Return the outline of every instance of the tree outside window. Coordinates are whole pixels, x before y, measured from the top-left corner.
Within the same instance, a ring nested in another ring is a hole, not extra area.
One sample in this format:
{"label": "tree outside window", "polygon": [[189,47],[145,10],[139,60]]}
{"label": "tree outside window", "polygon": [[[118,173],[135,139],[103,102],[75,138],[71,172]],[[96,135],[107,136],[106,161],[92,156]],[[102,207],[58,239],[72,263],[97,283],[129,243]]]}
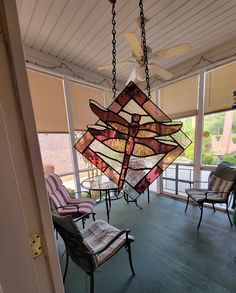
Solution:
{"label": "tree outside window", "polygon": [[178,119],[179,122],[180,120],[183,124],[182,130],[192,141],[191,145],[184,151],[182,155],[177,158],[176,162],[183,163],[193,163],[194,157],[194,145],[195,127],[195,120],[196,122],[195,116],[191,116],[193,117],[181,118],[183,119]]}
{"label": "tree outside window", "polygon": [[227,111],[225,112],[215,113],[213,114],[205,115],[204,120],[203,144],[202,161],[203,164],[214,165],[218,164],[221,161],[226,161],[236,166],[236,111]]}

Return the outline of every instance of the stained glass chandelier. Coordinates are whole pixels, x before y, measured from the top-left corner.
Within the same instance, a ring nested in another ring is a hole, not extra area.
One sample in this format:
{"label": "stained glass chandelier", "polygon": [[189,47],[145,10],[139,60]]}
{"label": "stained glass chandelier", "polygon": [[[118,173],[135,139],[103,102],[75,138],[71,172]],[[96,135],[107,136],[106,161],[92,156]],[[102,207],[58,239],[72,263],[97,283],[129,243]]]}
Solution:
{"label": "stained glass chandelier", "polygon": [[116,22],[115,1],[112,1],[112,23],[113,27],[112,32],[112,54],[113,58],[112,62],[113,66],[112,75],[114,101],[107,109],[90,99],[90,107],[99,119],[95,125],[88,126],[87,130],[80,140],[76,143],[75,148],[87,159],[99,169],[116,184],[122,190],[131,196],[137,196],[146,190],[152,182],[190,145],[191,141],[182,131],[182,123],[173,121],[158,108],[151,100],[147,51],[145,29],[145,25],[142,0],[139,0],[143,53],[146,79],[146,85],[147,95],[139,89],[135,83],[131,82],[127,85],[121,93],[116,97],[116,32],[115,28]]}

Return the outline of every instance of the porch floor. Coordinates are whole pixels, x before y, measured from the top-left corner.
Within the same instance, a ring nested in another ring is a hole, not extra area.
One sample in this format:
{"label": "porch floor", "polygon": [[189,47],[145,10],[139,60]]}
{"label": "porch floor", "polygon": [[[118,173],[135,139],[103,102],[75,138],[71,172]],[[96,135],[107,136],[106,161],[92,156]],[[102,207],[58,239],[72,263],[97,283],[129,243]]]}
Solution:
{"label": "porch floor", "polygon": [[[231,228],[227,216],[224,212],[218,211],[214,214],[212,209],[204,208],[203,218],[199,233],[196,229],[200,213],[199,208],[190,204],[186,214],[184,213],[185,203],[165,197],[150,194],[150,204],[148,204],[146,195],[139,198],[139,204],[143,207],[142,211],[132,203],[128,204],[122,199],[112,202],[112,208],[110,216],[110,223],[120,229],[131,228],[131,233],[135,238],[132,249],[133,262],[136,274],[135,278],[131,276],[126,249],[121,250],[95,273],[95,292],[100,293],[128,292],[143,293],[167,293],[212,292],[217,293],[236,292],[236,227]],[[83,271],[70,261],[65,287],[67,293],[89,292],[89,279]],[[96,218],[106,220],[105,205],[101,202],[96,208],[97,214]],[[64,249],[60,237],[58,243],[59,255]],[[64,258],[61,263],[64,272]]]}

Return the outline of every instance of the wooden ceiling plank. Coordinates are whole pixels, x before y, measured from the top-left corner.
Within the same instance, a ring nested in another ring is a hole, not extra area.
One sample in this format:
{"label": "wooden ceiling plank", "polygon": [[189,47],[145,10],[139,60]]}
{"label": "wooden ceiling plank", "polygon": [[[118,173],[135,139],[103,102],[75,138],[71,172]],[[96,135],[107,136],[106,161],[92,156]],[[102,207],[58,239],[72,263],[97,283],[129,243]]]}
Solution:
{"label": "wooden ceiling plank", "polygon": [[[195,56],[201,54],[205,57],[205,52],[207,52],[211,50],[216,47],[220,46],[221,43],[222,45],[222,41],[225,42],[229,41],[230,39],[235,38],[236,40],[235,25],[236,24],[232,24],[229,19],[229,21],[228,26],[225,26],[218,30],[216,30],[210,34],[206,33],[199,43],[194,46],[194,49],[192,53],[187,56],[181,56],[181,57],[174,60],[167,61],[164,65],[167,69],[168,68],[175,66],[179,63],[182,63],[189,59],[191,59]],[[204,46],[201,44],[207,43],[205,42],[209,42],[209,46]],[[221,34],[219,38],[219,33]],[[224,37],[221,36],[224,35]]]}
{"label": "wooden ceiling plank", "polygon": [[68,0],[68,2],[59,19],[57,24],[53,29],[50,35],[50,38],[47,39],[43,45],[41,49],[43,52],[47,53],[51,53],[52,50],[61,36],[65,31],[80,8],[82,4],[82,2],[77,0]]}
{"label": "wooden ceiling plank", "polygon": [[[117,38],[117,55],[120,54],[121,48],[126,48],[127,56],[126,54],[127,57],[131,55],[128,45],[124,41],[123,33],[126,31],[129,31],[130,23],[133,27],[135,29],[131,31],[138,32],[139,32],[139,30],[137,26],[135,21],[137,17],[139,14],[139,8],[137,8],[131,12],[133,13],[129,14],[125,22],[124,20],[123,24],[121,20],[117,21],[121,24],[120,25],[119,29],[120,33]],[[99,54],[98,59],[101,65],[102,64],[109,63],[108,55],[105,52],[105,47],[111,43],[111,32],[106,39],[108,43],[103,44],[103,46],[99,51],[97,50],[96,54]],[[149,7],[151,7],[154,9],[153,7],[154,3],[156,8],[158,12],[158,13],[172,5],[175,1],[171,0],[163,0],[156,3],[154,2],[156,1],[150,1],[145,4],[149,4]],[[92,63],[91,58],[89,58],[87,63],[83,65],[84,67],[89,68],[90,68],[90,64]],[[92,57],[93,53],[95,55],[95,50],[90,53]],[[145,12],[147,8],[148,9],[147,5],[145,7]],[[137,7],[137,4],[133,7]],[[182,1],[187,1],[185,0],[179,0]],[[99,64],[95,65],[98,66]]]}
{"label": "wooden ceiling plank", "polygon": [[[176,1],[161,1],[157,3],[151,3],[153,4],[149,7],[145,7],[145,11],[158,11],[158,15],[167,10],[171,10],[171,8],[175,2]],[[117,43],[117,57],[119,60],[128,58],[132,56],[132,53],[129,47],[125,41],[124,43],[124,38],[122,34],[122,38],[121,42]],[[103,55],[99,55],[100,64],[109,63],[108,55],[104,54],[104,49],[102,52]],[[135,26],[134,25],[135,29],[131,31],[133,31],[134,32],[139,36],[140,36],[140,30],[137,26],[135,20],[138,17],[136,16],[135,15],[133,19],[129,15],[129,19],[134,22]],[[187,0],[182,0],[178,2],[180,3],[184,2]],[[123,33],[126,31],[130,31],[130,30],[126,28],[123,32]],[[136,15],[139,15],[139,9],[138,9]],[[145,12],[145,16],[149,14]],[[149,19],[149,16],[146,17]]]}
{"label": "wooden ceiling plank", "polygon": [[[160,1],[157,3],[153,3],[153,5],[148,7],[145,7],[145,18],[146,16],[148,20],[150,20],[153,12],[158,18],[158,15],[162,13],[163,10],[170,9],[171,5],[176,1],[170,0],[168,1]],[[124,42],[124,37],[122,34],[122,40],[117,46],[117,60],[128,59],[132,56],[132,53],[129,46],[128,47],[127,42]],[[132,21],[135,23],[134,30],[127,29],[122,32],[131,31],[135,33],[140,39],[140,30],[137,26],[135,21],[136,17],[134,17]],[[99,59],[101,64],[109,62],[107,58],[107,54],[102,57],[101,55]],[[149,21],[148,21],[146,25],[146,32],[148,32],[148,27]],[[139,15],[139,9],[136,14]],[[157,13],[155,12],[158,11]]]}
{"label": "wooden ceiling plank", "polygon": [[21,7],[20,15],[19,16],[19,20],[22,37],[23,40],[25,36],[25,34],[29,27],[31,20],[33,16],[33,14],[36,8],[37,2],[39,0],[26,1],[28,0],[23,0]]}
{"label": "wooden ceiling plank", "polygon": [[51,36],[53,30],[58,23],[59,20],[68,2],[67,0],[56,0],[51,7],[51,8],[47,16],[47,17],[42,25],[42,26],[39,33],[32,46],[37,50],[41,50],[43,45],[50,37],[50,34]]}
{"label": "wooden ceiling plank", "polygon": [[[176,65],[171,68],[172,74],[173,72],[175,76],[178,76],[184,74],[189,71],[189,70],[192,66],[194,64],[199,61],[200,57],[202,54],[200,53],[192,58],[184,61],[179,64]],[[204,53],[204,56],[208,58],[212,58],[212,54],[214,56],[214,60],[218,60],[222,58],[225,58],[232,55],[232,50],[228,50],[229,54],[225,53],[227,54],[222,53],[226,50],[224,50],[225,46],[227,47],[227,43],[224,44],[225,45],[221,45],[216,48],[212,50],[210,50]],[[207,63],[208,62],[202,62],[199,66],[199,67],[203,66],[203,63],[206,67]],[[229,43],[234,43],[234,48],[236,44],[236,38],[233,42],[232,39]],[[230,38],[230,34],[226,37],[229,38]],[[226,42],[226,39],[222,38],[224,39],[222,40]],[[236,51],[234,50],[233,50],[234,52]]]}
{"label": "wooden ceiling plank", "polygon": [[[182,23],[184,24],[177,25],[175,29],[171,30],[165,35],[163,35],[159,38],[158,43],[159,48],[163,49],[164,48],[175,45],[180,42],[184,42],[185,41],[182,41],[187,39],[191,44],[191,39],[194,35],[195,31],[204,26],[209,27],[209,25],[210,21],[215,19],[226,11],[226,12],[233,7],[233,2],[229,0],[228,2],[224,4],[224,9],[221,5],[219,8],[219,3],[213,3],[212,7],[207,7],[211,10],[205,9],[198,13],[186,22]],[[150,37],[151,46],[153,43],[154,35],[152,39],[152,37]]]}
{"label": "wooden ceiling plank", "polygon": [[[157,63],[163,66],[163,67],[168,69],[180,63],[180,64],[184,62],[189,59],[193,58],[195,56],[205,52],[207,49],[207,51],[217,46],[219,46],[222,41],[222,35],[224,35],[225,36],[224,41],[228,41],[234,37],[236,38],[235,25],[232,21],[234,17],[234,13],[232,13],[231,17],[228,17],[228,20],[226,24],[221,22],[218,23],[223,25],[219,28],[215,28],[213,27],[209,28],[201,38],[199,42],[198,41],[199,46],[195,45],[194,41],[193,44],[194,50],[189,54],[185,56],[181,56],[170,58],[165,62],[159,62]],[[203,45],[207,42],[209,43],[209,47],[204,47],[204,49],[203,50]],[[120,76],[118,77],[121,77],[123,72],[121,71],[125,71],[125,69],[121,69]],[[132,69],[126,72],[131,72]],[[220,33],[221,37],[219,39],[219,35]]]}
{"label": "wooden ceiling plank", "polygon": [[[84,21],[78,28],[71,39],[63,49],[58,55],[61,58],[65,59],[66,61],[70,61],[74,56],[74,52],[78,47],[79,45],[84,43],[84,38],[85,36],[90,34],[94,35],[94,27],[96,27],[97,23],[101,18],[104,14],[104,12],[108,10],[111,6],[109,2],[108,1],[104,3],[108,4],[106,5],[99,5],[102,3],[98,2],[97,2],[96,6],[91,10]],[[91,23],[91,18],[93,21],[93,23]]]}
{"label": "wooden ceiling plank", "polygon": [[[162,3],[162,9],[160,8],[158,9],[159,13],[156,17],[160,20],[157,22],[161,22],[163,20],[161,19],[166,19],[167,16],[177,12],[180,9],[184,6],[186,6],[190,5],[191,8],[193,4],[193,0],[191,1],[190,1],[191,3],[189,4],[189,1],[183,0],[182,1],[174,2],[170,2],[169,5],[164,5],[166,4]],[[124,50],[119,50],[119,58],[121,59],[125,59],[126,54],[127,50],[127,46],[124,47]],[[149,31],[149,21],[146,26],[147,36],[147,44],[149,44],[149,37],[148,39]],[[148,20],[150,16],[151,17],[148,13],[147,13],[146,13]],[[107,63],[105,61],[100,58],[101,62]],[[151,9],[151,10],[153,14],[154,9]],[[188,6],[186,9],[190,9]],[[160,17],[157,16],[160,14]],[[146,11],[148,12],[148,10]]]}
{"label": "wooden ceiling plank", "polygon": [[[79,52],[83,54],[83,60],[81,60],[82,67],[88,62],[95,53],[99,59],[99,54],[105,50],[106,48],[110,48],[111,53],[111,42],[112,38],[111,33],[112,26],[111,21],[111,11],[108,20],[107,26],[104,26],[100,33],[96,35],[96,36],[92,42],[96,42],[96,46],[93,46],[93,43],[89,44],[88,45],[85,52]],[[128,28],[134,28],[135,26],[134,20],[137,15],[138,10],[137,5],[134,0],[130,0],[132,1],[127,1],[126,9],[121,9],[117,11],[117,17],[116,15],[117,23],[117,32],[116,36],[117,40],[117,50],[120,43],[124,41],[122,33]],[[74,61],[76,64],[78,61],[76,58]],[[152,2],[155,0],[151,0]]]}
{"label": "wooden ceiling plank", "polygon": [[[171,15],[170,13],[170,17],[166,17],[162,20],[154,23],[153,16],[150,20],[147,25],[147,45],[151,47],[153,52],[157,51],[160,37],[161,33],[162,35],[162,30],[166,31],[169,26],[173,28],[178,27],[178,22],[184,21],[183,19],[190,15],[189,17],[200,11],[204,8],[203,3],[195,0],[190,0],[192,1],[185,2],[185,4],[180,8],[182,9],[175,9]],[[121,51],[120,55],[120,59],[125,59]],[[153,43],[150,41],[154,39]],[[162,49],[161,45],[158,47]],[[158,18],[155,15],[155,19]]]}
{"label": "wooden ceiling plank", "polygon": [[[106,0],[101,1],[95,0],[18,0],[20,23],[24,44],[53,57],[55,62],[67,61],[69,65],[88,73],[92,72],[103,79],[111,80],[111,71],[98,72],[97,66],[106,63],[111,63],[111,31],[112,27],[111,20],[111,4]],[[236,4],[235,0],[149,0],[144,2],[144,9],[145,17],[149,20],[146,25],[147,43],[154,52],[160,49],[171,47],[183,42],[187,42],[193,44],[193,50],[189,54],[160,60],[159,64],[166,68],[174,68],[174,72],[178,72],[182,68],[190,64],[187,60],[192,60],[209,51],[214,46],[219,46],[224,42],[236,37]],[[140,31],[136,23],[136,19],[139,15],[138,0],[121,0],[116,3],[117,36],[117,61],[131,58],[131,51],[123,36],[124,31],[133,31],[140,37]],[[117,68],[117,81],[126,81],[134,65]],[[232,53],[234,48],[225,49],[215,53],[215,58]]]}
{"label": "wooden ceiling plank", "polygon": [[[161,16],[160,18],[156,17],[160,20],[157,22],[161,22],[164,18],[164,20],[167,19],[168,16],[178,12],[182,7],[187,6],[189,9],[188,5],[190,1],[191,2],[190,5],[193,5],[194,2],[193,1],[183,0],[181,1],[173,2],[162,10],[160,10]],[[121,50],[123,51],[117,49],[117,50],[119,53],[119,58],[123,60],[124,58],[125,60],[126,50],[127,50],[124,46],[125,50]],[[149,28],[148,24],[150,23],[147,23],[147,44],[149,44]],[[107,63],[105,59],[104,61],[101,56],[100,59],[99,57],[101,63]],[[148,19],[148,16],[147,17]]]}
{"label": "wooden ceiling plank", "polygon": [[30,22],[29,27],[26,32],[24,38],[24,44],[25,44],[30,47],[31,47],[34,41],[37,37],[44,22],[50,10],[50,8],[55,0],[50,0],[46,1],[38,1],[36,7],[34,11]]}
{"label": "wooden ceiling plank", "polygon": [[[171,24],[172,28],[175,28],[172,30],[170,29],[168,33],[165,34],[167,35],[162,34],[161,30],[158,35],[160,36],[157,40],[157,32],[155,36],[154,34],[150,37],[148,37],[148,44],[152,48],[154,52],[160,49],[177,45],[185,42],[192,43],[191,39],[193,35],[193,31],[195,27],[196,29],[199,28],[200,23],[199,25],[200,19],[205,21],[205,25],[207,24],[207,20],[206,15],[209,19],[210,14],[212,14],[208,11],[207,7],[212,11],[220,11],[218,10],[223,8],[222,7],[221,2],[217,1],[214,1],[213,5],[211,7],[208,5],[205,9],[201,6],[202,9],[198,14],[196,10],[196,15],[191,18],[187,17],[189,22],[183,22],[182,24],[178,25],[178,20],[174,21]],[[188,37],[184,38],[184,34],[182,33],[191,28],[193,29],[189,34]],[[161,37],[161,36],[165,36],[165,39],[166,39],[168,43],[166,44],[162,42]],[[232,0],[231,3],[228,3],[230,5],[229,8],[230,10],[232,7]],[[194,12],[194,6],[192,10],[190,13],[190,15]],[[121,53],[120,58],[124,59]],[[161,23],[161,28],[163,28],[163,23]],[[226,6],[227,8],[227,2],[223,5]],[[189,13],[185,11],[186,15],[188,15]],[[169,26],[167,25],[164,27],[166,28]],[[193,27],[193,20],[194,22],[194,28]],[[209,4],[209,0],[207,3]],[[174,37],[174,41],[172,41],[173,39]],[[200,8],[199,6],[198,9]],[[215,17],[214,15],[213,18]],[[206,0],[205,3],[206,4]]]}
{"label": "wooden ceiling plank", "polygon": [[73,13],[74,11],[73,6],[72,9],[71,14],[73,14],[73,18],[71,18],[71,20],[67,27],[63,33],[61,33],[60,37],[57,42],[52,49],[51,51],[50,49],[50,54],[57,56],[61,53],[66,46],[69,41],[71,40],[78,29],[82,24],[98,1],[99,0],[92,0],[88,1],[82,1],[82,4],[79,9],[75,15]]}
{"label": "wooden ceiling plank", "polygon": [[[212,58],[212,56],[208,55],[208,52],[213,50],[214,49],[213,47],[220,47],[222,43],[221,42],[222,40],[227,43],[231,38],[231,41],[234,36],[233,28],[228,32],[226,32],[225,37],[226,38],[214,39],[211,40],[212,46],[212,48],[209,48],[209,49],[210,50],[202,52],[202,47],[198,48],[195,50],[193,55],[189,56],[190,58],[183,57],[169,63],[169,67],[167,64],[166,67],[168,66],[169,68],[170,69],[177,66],[179,64],[181,64],[187,62],[188,60],[192,60],[195,56],[203,56],[208,59],[208,58]],[[220,55],[222,53],[221,51]],[[204,63],[203,60],[202,63]],[[218,54],[217,52],[216,55]],[[206,63],[208,63],[207,61]],[[199,58],[200,60],[200,57]]]}
{"label": "wooden ceiling plank", "polygon": [[[210,25],[206,28],[205,26],[201,26],[193,32],[190,32],[189,34],[182,38],[183,42],[189,39],[193,47],[193,51],[189,54],[194,54],[194,52],[195,48],[199,46],[203,48],[202,51],[204,51],[208,50],[212,47],[211,43],[209,39],[210,38],[214,35],[218,38],[219,34],[223,37],[224,35],[223,31],[221,34],[219,33],[223,30],[227,30],[227,28],[225,29],[224,26],[229,27],[233,26],[236,27],[236,21],[235,17],[236,11],[236,6],[235,9],[229,9],[226,13],[219,15],[219,17],[213,19],[207,24]],[[235,38],[236,36],[236,29],[235,31]],[[191,40],[190,38],[191,35]]]}
{"label": "wooden ceiling plank", "polygon": [[[93,32],[84,36],[82,43],[80,40],[80,46],[77,47],[75,56],[71,59],[69,56],[70,62],[77,64],[77,58],[82,59],[84,58],[84,56],[90,48],[92,48],[96,47],[102,42],[103,42],[105,36],[106,36],[110,33],[111,19],[111,5],[110,8],[105,10],[103,15],[96,21],[96,25],[92,26],[91,27]],[[124,4],[122,7],[126,6],[131,2],[127,1],[129,2],[124,2]],[[120,8],[117,12],[118,15],[120,12]]]}

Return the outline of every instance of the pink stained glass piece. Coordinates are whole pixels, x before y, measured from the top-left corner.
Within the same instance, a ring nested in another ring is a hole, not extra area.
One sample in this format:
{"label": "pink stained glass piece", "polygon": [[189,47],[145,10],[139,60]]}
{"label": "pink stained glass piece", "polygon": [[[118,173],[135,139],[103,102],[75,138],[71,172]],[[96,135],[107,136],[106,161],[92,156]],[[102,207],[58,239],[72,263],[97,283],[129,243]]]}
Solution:
{"label": "pink stained glass piece", "polygon": [[84,151],[94,140],[95,139],[94,136],[91,135],[89,131],[87,131],[81,138],[79,141],[79,143],[77,142],[75,146],[76,149],[81,153],[85,152]]}
{"label": "pink stained glass piece", "polygon": [[128,94],[131,95],[132,95],[133,99],[141,106],[150,99],[132,82],[131,83],[129,83],[125,89]]}
{"label": "pink stained glass piece", "polygon": [[146,123],[140,126],[140,130],[144,130],[153,132],[159,135],[167,135],[172,134],[179,131],[182,127],[182,123],[175,124],[169,125],[170,124],[158,123],[155,122],[151,123]]}
{"label": "pink stained glass piece", "polygon": [[90,106],[92,110],[101,120],[102,121],[107,124],[114,123],[116,123],[128,127],[128,123],[126,120],[115,113],[109,110],[104,110],[100,108],[92,101],[90,102]]}
{"label": "pink stained glass piece", "polygon": [[115,100],[109,107],[108,109],[114,112],[114,113],[118,113],[121,109],[122,108],[121,105],[119,105]]}
{"label": "pink stained glass piece", "polygon": [[122,107],[124,106],[129,102],[130,98],[130,97],[126,91],[125,90],[121,92],[116,99],[116,102]]}
{"label": "pink stained glass piece", "polygon": [[172,121],[157,107],[156,106],[151,100],[149,100],[143,105],[143,109],[156,121],[163,122]]}
{"label": "pink stained glass piece", "polygon": [[[92,111],[96,114],[99,119],[94,126],[90,126],[85,134],[77,143],[74,147],[81,153],[91,162],[122,189],[127,193],[140,194],[188,147],[192,141],[181,131],[182,123],[173,121],[166,115],[131,81],[111,105],[106,109],[97,104],[92,101],[90,103]],[[145,164],[145,157],[149,163]],[[133,103],[138,107],[132,107]]]}
{"label": "pink stained glass piece", "polygon": [[155,166],[138,184],[134,187],[137,192],[140,193],[144,192],[148,187],[163,171],[162,169],[157,166]]}
{"label": "pink stained glass piece", "polygon": [[84,157],[92,163],[100,170],[103,172],[107,171],[106,170],[109,166],[98,156],[90,149],[87,149],[83,154]]}

